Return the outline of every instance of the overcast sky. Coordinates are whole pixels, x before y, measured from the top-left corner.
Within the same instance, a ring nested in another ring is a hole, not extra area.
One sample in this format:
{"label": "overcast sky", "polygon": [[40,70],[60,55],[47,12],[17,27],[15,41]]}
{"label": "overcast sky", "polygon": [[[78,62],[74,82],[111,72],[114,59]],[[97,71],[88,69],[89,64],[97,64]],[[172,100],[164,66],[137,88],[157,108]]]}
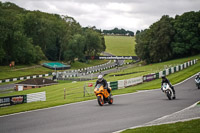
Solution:
{"label": "overcast sky", "polygon": [[28,10],[39,10],[45,12],[63,15],[67,15],[73,17],[77,21],[83,26],[95,26],[99,29],[111,29],[116,27],[121,28],[128,30],[134,31],[143,29],[147,28],[152,24],[160,19],[164,15],[168,15],[172,17],[183,14],[184,12],[193,11],[200,11],[200,0],[1,0],[2,2],[9,1],[18,5],[19,6]]}

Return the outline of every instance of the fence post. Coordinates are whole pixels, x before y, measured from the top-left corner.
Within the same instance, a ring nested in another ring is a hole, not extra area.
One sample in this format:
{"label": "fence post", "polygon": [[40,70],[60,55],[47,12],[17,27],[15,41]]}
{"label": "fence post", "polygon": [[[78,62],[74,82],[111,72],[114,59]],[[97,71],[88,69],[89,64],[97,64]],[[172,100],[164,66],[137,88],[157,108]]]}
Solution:
{"label": "fence post", "polygon": [[86,85],[85,83],[84,88],[84,98],[85,96],[85,91],[86,87],[85,89]]}
{"label": "fence post", "polygon": [[64,87],[64,99],[66,99],[66,89]]}

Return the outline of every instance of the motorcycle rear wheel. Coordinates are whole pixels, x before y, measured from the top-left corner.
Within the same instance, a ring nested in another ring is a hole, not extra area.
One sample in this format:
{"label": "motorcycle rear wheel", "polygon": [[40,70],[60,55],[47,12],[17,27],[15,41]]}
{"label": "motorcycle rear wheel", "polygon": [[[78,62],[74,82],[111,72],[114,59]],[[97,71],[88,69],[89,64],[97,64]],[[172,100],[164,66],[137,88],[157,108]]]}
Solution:
{"label": "motorcycle rear wheel", "polygon": [[112,104],[113,104],[113,98],[110,98],[109,102],[107,103]]}
{"label": "motorcycle rear wheel", "polygon": [[97,99],[99,105],[102,106],[104,105],[104,100],[100,97],[102,96],[98,96]]}
{"label": "motorcycle rear wheel", "polygon": [[171,91],[168,91],[167,94],[168,99],[171,100],[173,98],[171,97],[172,95]]}

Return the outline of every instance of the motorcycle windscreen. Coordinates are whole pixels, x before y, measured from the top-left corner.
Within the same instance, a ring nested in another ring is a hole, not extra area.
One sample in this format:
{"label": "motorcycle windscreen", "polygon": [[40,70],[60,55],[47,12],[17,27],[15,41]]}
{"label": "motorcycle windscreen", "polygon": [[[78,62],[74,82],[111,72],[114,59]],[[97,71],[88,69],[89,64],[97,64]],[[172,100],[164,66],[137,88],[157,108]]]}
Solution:
{"label": "motorcycle windscreen", "polygon": [[165,83],[163,85],[163,89],[167,89],[167,85],[169,84]]}
{"label": "motorcycle windscreen", "polygon": [[104,85],[100,84],[97,84],[96,88],[98,89],[102,86]]}

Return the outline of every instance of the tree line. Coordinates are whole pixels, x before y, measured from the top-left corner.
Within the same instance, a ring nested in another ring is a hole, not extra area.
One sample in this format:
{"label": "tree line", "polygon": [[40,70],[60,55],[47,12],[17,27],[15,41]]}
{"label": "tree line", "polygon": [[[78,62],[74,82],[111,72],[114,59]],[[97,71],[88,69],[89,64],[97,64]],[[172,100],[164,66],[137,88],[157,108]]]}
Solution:
{"label": "tree line", "polygon": [[51,14],[38,11],[29,11],[22,8],[12,3],[8,2],[4,3],[0,2],[0,65],[10,64],[10,60],[20,64],[25,64],[36,63],[44,59],[55,61],[65,61],[70,63],[77,59],[80,61],[85,61],[85,56],[94,56],[99,54],[106,49],[104,38],[101,33],[92,28],[85,28],[81,27],[79,23],[73,18],[68,16],[62,16],[55,14]]}
{"label": "tree line", "polygon": [[191,11],[192,12],[187,12],[181,15],[176,15],[175,18],[170,17],[167,15],[162,16],[160,20],[152,24],[149,28],[142,31],[137,34],[136,35],[136,46],[135,51],[136,53],[140,58],[148,63],[153,63],[181,57],[184,57],[199,54],[200,52],[200,11],[195,12]]}
{"label": "tree line", "polygon": [[124,28],[118,29],[119,28],[115,28],[111,30],[103,30],[102,33],[106,35],[113,35],[111,34],[118,35],[123,35],[134,36],[134,32],[128,30],[122,29]]}

